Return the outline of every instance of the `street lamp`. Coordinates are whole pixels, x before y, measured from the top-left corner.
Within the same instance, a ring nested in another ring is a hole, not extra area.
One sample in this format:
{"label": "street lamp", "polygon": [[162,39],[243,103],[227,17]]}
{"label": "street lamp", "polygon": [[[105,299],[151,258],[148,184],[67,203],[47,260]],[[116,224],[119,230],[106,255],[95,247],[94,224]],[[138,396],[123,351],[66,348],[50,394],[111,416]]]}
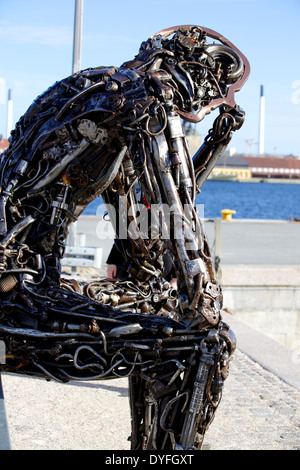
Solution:
{"label": "street lamp", "polygon": [[72,73],[75,73],[81,70],[81,45],[82,39],[81,41],[82,31],[83,9],[83,0],[75,0],[75,15],[74,26],[73,49],[73,56]]}

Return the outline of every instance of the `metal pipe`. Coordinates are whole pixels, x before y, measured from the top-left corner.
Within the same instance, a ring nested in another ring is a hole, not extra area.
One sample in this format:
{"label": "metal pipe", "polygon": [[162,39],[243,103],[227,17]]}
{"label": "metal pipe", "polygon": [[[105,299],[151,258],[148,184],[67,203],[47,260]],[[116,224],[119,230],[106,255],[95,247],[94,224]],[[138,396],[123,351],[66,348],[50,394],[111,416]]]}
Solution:
{"label": "metal pipe", "polygon": [[17,235],[23,230],[35,221],[35,218],[31,216],[27,216],[26,218],[20,220],[7,234],[3,239],[0,244],[1,248],[6,248],[9,244],[14,238]]}
{"label": "metal pipe", "polygon": [[197,181],[198,190],[200,190],[202,186],[210,174],[212,170],[220,158],[227,147],[227,141],[226,143],[222,143],[218,144],[213,152],[213,153],[206,166],[204,171],[198,176]]}
{"label": "metal pipe", "polygon": [[55,165],[51,169],[43,179],[42,179],[31,189],[30,193],[39,190],[51,182],[65,169],[67,165],[85,150],[89,145],[89,144],[84,138],[78,147],[72,152],[63,157],[61,161]]}

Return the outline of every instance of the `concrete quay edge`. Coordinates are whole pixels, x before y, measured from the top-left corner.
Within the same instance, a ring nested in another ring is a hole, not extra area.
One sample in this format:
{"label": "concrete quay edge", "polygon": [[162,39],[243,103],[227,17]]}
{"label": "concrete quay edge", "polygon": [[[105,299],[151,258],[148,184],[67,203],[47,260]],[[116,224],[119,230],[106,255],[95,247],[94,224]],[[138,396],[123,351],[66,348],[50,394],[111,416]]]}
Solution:
{"label": "concrete quay edge", "polygon": [[284,382],[300,391],[300,351],[294,351],[261,333],[255,330],[236,318],[232,315],[222,310],[222,318],[232,329],[237,339],[237,348],[255,362],[259,364],[265,369],[272,373]]}
{"label": "concrete quay edge", "polygon": [[221,264],[219,280],[223,287],[231,286],[240,287],[275,287],[300,288],[300,265],[280,265],[276,264],[272,265],[242,264]]}

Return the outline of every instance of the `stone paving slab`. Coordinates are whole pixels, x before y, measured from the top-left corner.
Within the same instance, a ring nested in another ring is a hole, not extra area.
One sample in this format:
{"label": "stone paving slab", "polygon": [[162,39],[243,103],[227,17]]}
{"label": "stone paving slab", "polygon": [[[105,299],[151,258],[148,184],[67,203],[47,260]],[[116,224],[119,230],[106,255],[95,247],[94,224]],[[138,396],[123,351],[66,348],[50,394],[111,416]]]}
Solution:
{"label": "stone paving slab", "polygon": [[48,382],[44,379],[8,374],[2,374],[2,382],[4,393],[6,412],[12,450],[129,450],[129,443],[127,439],[130,434],[130,424],[127,383],[127,379],[118,379],[111,381],[75,382],[63,384],[53,381]]}

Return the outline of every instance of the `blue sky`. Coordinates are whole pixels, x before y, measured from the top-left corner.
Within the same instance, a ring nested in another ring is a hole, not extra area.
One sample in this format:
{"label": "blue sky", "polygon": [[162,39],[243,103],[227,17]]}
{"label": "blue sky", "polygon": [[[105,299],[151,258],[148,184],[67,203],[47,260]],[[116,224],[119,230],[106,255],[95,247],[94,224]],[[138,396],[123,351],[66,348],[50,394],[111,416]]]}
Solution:
{"label": "blue sky", "polygon": [[[300,154],[300,59],[299,54],[300,0],[152,0],[148,2],[135,0],[84,0],[82,51],[82,69],[102,65],[119,65],[132,58],[138,51],[140,43],[154,33],[167,27],[184,24],[195,24],[213,29],[229,39],[246,55],[251,65],[251,75],[241,92],[236,94],[236,101],[246,112],[246,120],[242,129],[235,134],[231,144],[240,153],[251,152],[257,154],[260,84],[264,85],[266,108],[265,153],[281,155]],[[0,134],[6,135],[7,90],[11,88],[13,97],[13,120],[15,124],[36,97],[55,82],[71,74],[72,70],[72,53],[75,0],[0,0]],[[211,123],[212,115],[196,126],[197,130],[204,136]]]}

